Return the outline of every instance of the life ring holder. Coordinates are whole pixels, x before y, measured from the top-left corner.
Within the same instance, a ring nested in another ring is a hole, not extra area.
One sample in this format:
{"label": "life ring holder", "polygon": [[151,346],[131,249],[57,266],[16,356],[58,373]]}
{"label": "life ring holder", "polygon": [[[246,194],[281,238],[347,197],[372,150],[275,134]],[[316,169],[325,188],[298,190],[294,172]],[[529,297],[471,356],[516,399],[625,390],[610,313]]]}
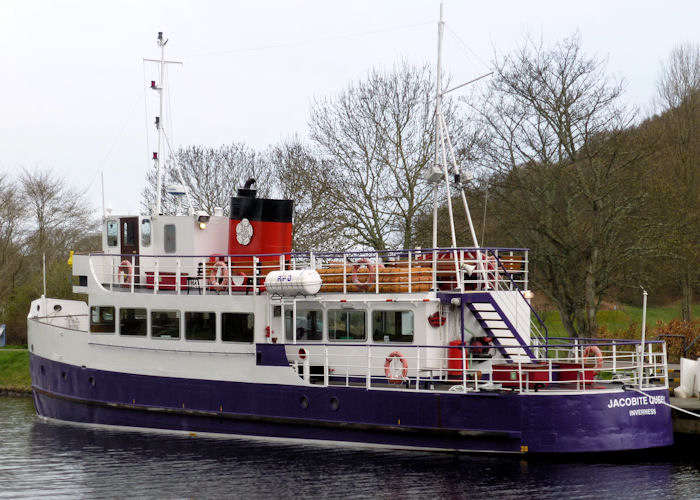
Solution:
{"label": "life ring holder", "polygon": [[229,275],[228,268],[225,262],[221,261],[216,261],[212,267],[212,273],[209,279],[209,285],[211,289],[218,292],[226,290],[228,286],[229,280]]}
{"label": "life ring holder", "polygon": [[131,263],[129,260],[123,259],[119,265],[118,270],[117,278],[119,282],[123,288],[128,288],[131,286],[133,275],[133,268]]}
{"label": "life ring holder", "polygon": [[[400,384],[407,378],[408,370],[408,363],[401,353],[398,351],[394,351],[387,356],[384,366],[385,375],[391,384]],[[397,359],[401,362],[401,366],[400,375],[396,369],[392,367]]]}
{"label": "life ring holder", "polygon": [[[376,271],[384,269],[384,265],[381,263],[375,263],[367,258],[361,258],[353,265],[351,277],[353,283],[357,286],[360,291],[366,291],[370,289],[370,287],[375,285]],[[367,277],[367,281],[363,283],[359,280],[358,273],[361,264],[366,264],[368,269]]]}
{"label": "life ring holder", "polygon": [[600,371],[603,366],[603,356],[601,351],[599,347],[594,345],[588,345],[584,350],[582,355],[584,363],[585,364],[586,359],[594,355],[596,359],[596,368],[595,366],[596,371]]}

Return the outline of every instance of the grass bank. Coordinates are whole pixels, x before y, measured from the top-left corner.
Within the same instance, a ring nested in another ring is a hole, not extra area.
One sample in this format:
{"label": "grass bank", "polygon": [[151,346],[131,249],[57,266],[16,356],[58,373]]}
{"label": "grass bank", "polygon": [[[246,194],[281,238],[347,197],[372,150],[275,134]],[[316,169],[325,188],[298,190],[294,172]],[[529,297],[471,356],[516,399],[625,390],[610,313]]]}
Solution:
{"label": "grass bank", "polygon": [[[615,309],[599,310],[596,316],[599,326],[604,327],[610,332],[626,330],[633,324],[639,329],[640,338],[643,312],[642,307],[620,305]],[[680,304],[673,304],[662,307],[647,307],[647,331],[651,332],[659,323],[664,324],[676,319],[680,319]],[[554,310],[544,312],[543,318],[548,329],[550,336],[559,337],[566,337],[567,335],[558,312]],[[700,304],[694,304],[693,309],[693,318],[700,318]]]}
{"label": "grass bank", "polygon": [[26,347],[16,346],[9,346],[0,349],[0,394],[31,394],[31,384],[29,366],[29,354]]}

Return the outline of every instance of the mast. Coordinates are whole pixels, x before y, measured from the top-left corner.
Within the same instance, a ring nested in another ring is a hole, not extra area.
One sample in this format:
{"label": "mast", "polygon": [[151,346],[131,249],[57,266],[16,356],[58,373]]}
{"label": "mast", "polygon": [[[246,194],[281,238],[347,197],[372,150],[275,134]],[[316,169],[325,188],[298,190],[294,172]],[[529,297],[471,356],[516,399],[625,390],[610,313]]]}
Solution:
{"label": "mast", "polygon": [[160,59],[152,59],[144,58],[144,61],[159,63],[160,77],[160,85],[151,80],[151,89],[156,90],[159,96],[159,114],[155,119],[155,124],[158,131],[158,146],[157,150],[153,155],[153,159],[156,163],[157,173],[156,200],[156,215],[162,215],[162,206],[162,178],[163,170],[162,155],[164,135],[163,120],[164,95],[163,90],[165,86],[165,68],[167,64],[175,64],[182,65],[182,62],[176,61],[170,61],[165,59],[165,47],[168,41],[163,39],[163,32],[158,32],[157,43],[161,50],[161,55]]}
{"label": "mast", "polygon": [[440,19],[438,25],[438,42],[436,104],[435,115],[436,126],[435,143],[435,165],[427,175],[429,181],[434,183],[433,238],[433,248],[437,248],[437,219],[438,203],[437,190],[439,177],[443,178],[446,187],[447,203],[450,223],[452,247],[456,248],[457,244],[453,210],[451,198],[450,169],[448,165],[448,149],[452,162],[452,173],[459,188],[474,246],[478,248],[479,246],[463,186],[461,182],[461,171],[457,164],[453,146],[449,136],[442,108],[442,98],[445,94],[463,86],[483,78],[483,76],[471,81],[444,91],[442,89],[442,51],[444,27],[443,12],[443,4],[441,0],[440,9]]}

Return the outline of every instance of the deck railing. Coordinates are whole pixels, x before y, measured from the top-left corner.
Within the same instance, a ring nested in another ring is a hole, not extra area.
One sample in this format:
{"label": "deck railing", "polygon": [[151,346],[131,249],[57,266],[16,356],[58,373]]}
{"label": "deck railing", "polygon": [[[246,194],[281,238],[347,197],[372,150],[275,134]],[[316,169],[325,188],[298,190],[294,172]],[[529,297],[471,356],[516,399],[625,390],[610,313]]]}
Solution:
{"label": "deck railing", "polygon": [[151,292],[220,294],[259,293],[264,291],[264,278],[271,271],[297,269],[315,269],[322,278],[321,293],[406,293],[433,290],[528,290],[528,269],[527,250],[503,248],[439,248],[364,252],[310,252],[256,255],[124,255],[90,254],[89,259],[94,279],[106,289],[135,292],[145,290]]}
{"label": "deck railing", "polygon": [[537,362],[508,362],[501,360],[496,364],[477,348],[469,345],[459,346],[373,345],[345,345],[321,343],[298,343],[286,345],[287,356],[299,377],[311,384],[355,386],[377,389],[396,389],[460,391],[508,389],[519,392],[556,391],[597,391],[626,386],[642,389],[667,387],[667,372],[665,343],[657,341],[647,342],[642,355],[640,341],[623,340],[600,342],[578,341],[567,343],[563,341],[548,347],[553,357]]}

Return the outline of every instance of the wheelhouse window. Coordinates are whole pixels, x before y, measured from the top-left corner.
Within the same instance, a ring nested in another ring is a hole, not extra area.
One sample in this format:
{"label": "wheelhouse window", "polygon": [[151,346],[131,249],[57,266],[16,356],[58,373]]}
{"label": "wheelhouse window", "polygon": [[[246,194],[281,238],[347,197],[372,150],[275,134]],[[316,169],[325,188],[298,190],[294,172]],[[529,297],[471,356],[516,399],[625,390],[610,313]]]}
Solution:
{"label": "wheelhouse window", "polygon": [[180,339],[180,311],[151,311],[151,335],[153,338],[170,339]]}
{"label": "wheelhouse window", "polygon": [[151,244],[151,223],[150,219],[143,219],[141,222],[141,246],[145,247],[149,247]]}
{"label": "wheelhouse window", "polygon": [[254,340],[254,314],[250,313],[221,313],[221,334],[223,342],[239,342],[252,343]]}
{"label": "wheelhouse window", "polygon": [[210,341],[216,341],[216,314],[213,312],[185,312],[185,337],[187,340]]}
{"label": "wheelhouse window", "polygon": [[173,224],[166,224],[164,227],[164,249],[165,253],[176,253],[176,226]]}
{"label": "wheelhouse window", "polygon": [[[315,310],[298,308],[296,314],[296,341],[318,341],[322,340],[323,328],[322,310]],[[293,310],[285,310],[285,332],[287,340],[293,340],[292,320]]]}
{"label": "wheelhouse window", "polygon": [[147,312],[145,308],[120,308],[120,324],[119,329],[120,335],[131,336],[146,336],[147,332]]}
{"label": "wheelhouse window", "polygon": [[92,306],[90,309],[90,332],[95,333],[115,333],[115,308],[112,306]]}
{"label": "wheelhouse window", "polygon": [[106,229],[107,243],[108,247],[116,247],[118,243],[118,221],[109,219],[106,223]]}
{"label": "wheelhouse window", "polygon": [[414,323],[412,311],[373,311],[372,316],[372,320],[373,342],[412,342],[414,335]]}
{"label": "wheelhouse window", "polygon": [[327,312],[328,324],[328,331],[329,341],[364,341],[366,338],[366,315],[365,311],[361,311],[337,309],[332,309]]}

